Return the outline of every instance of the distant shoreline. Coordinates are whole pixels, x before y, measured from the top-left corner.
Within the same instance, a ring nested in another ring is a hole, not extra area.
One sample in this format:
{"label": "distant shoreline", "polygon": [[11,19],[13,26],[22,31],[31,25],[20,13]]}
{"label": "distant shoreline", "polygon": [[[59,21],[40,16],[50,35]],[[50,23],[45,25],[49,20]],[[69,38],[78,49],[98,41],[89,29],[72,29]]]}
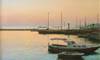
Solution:
{"label": "distant shoreline", "polygon": [[30,31],[34,29],[32,29],[0,29],[0,31]]}

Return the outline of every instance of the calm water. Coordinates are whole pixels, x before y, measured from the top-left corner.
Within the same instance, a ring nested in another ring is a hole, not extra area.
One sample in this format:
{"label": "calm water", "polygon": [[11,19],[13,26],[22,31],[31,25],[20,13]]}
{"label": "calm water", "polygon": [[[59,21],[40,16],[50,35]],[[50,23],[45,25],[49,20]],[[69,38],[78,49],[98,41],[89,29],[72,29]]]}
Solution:
{"label": "calm water", "polygon": [[[66,36],[64,35],[58,35],[54,34],[50,35],[42,35],[38,34],[38,32],[22,31],[0,31],[1,37],[0,36],[1,40],[1,49],[0,47],[1,54],[1,58],[3,59],[0,59],[1,60],[57,60],[57,55],[55,54],[49,54],[47,50],[48,48],[48,42],[49,38],[54,37],[64,37],[68,38],[67,34]],[[71,35],[70,38],[70,40],[75,40],[77,43],[82,44],[95,44],[87,40],[82,38],[78,38],[77,36],[73,35]],[[100,60],[100,54],[99,56],[100,50],[99,48],[96,52],[98,53],[98,54],[83,56],[83,60]]]}

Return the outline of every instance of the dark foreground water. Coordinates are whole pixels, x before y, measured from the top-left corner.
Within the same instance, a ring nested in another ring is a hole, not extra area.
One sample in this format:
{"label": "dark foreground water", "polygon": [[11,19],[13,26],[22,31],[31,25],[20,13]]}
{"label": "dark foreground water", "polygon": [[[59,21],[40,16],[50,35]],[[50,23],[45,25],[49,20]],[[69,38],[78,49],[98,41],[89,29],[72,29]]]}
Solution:
{"label": "dark foreground water", "polygon": [[[68,36],[66,35],[58,35],[54,34],[50,35],[42,35],[38,34],[38,32],[22,31],[0,31],[1,36],[0,39],[1,43],[0,41],[1,45],[0,51],[1,57],[0,55],[1,59],[0,60],[58,60],[57,58],[57,54],[49,54],[47,50],[48,48],[48,44],[49,38],[54,37],[63,37],[68,38]],[[95,43],[94,43],[90,41],[87,41],[89,40],[82,38],[77,37],[79,36],[71,35],[70,38],[70,40],[73,40],[80,44],[97,44]],[[100,60],[100,56],[99,52],[100,54],[100,50],[99,48],[96,52],[99,54],[95,54],[84,56],[81,58],[84,60]],[[69,59],[64,59],[67,60]]]}

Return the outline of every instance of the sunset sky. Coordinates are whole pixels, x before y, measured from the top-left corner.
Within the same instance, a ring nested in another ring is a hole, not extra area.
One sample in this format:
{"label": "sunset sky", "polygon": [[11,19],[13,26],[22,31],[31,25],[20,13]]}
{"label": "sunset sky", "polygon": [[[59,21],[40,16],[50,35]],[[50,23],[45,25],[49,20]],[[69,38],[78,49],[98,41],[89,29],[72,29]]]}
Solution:
{"label": "sunset sky", "polygon": [[100,8],[99,9],[100,5],[100,0],[2,0],[2,26],[5,27],[23,27],[35,25],[45,25],[47,24],[47,20],[48,12],[50,12],[50,24],[53,25],[59,25],[60,23],[60,14],[62,10],[63,18],[63,22],[64,20],[67,24],[68,22],[71,23],[71,24],[74,28],[76,23],[75,20],[76,22],[76,17],[78,17],[78,21],[81,20],[82,20],[83,23],[85,15],[87,17],[87,21],[90,23],[96,22],[96,16],[99,12]]}

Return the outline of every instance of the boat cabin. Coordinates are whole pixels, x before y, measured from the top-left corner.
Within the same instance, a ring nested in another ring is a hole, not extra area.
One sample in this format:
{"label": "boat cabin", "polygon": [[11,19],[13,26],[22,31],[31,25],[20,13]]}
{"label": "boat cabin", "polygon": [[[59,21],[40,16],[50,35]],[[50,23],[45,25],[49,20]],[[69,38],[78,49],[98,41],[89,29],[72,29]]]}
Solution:
{"label": "boat cabin", "polygon": [[59,46],[67,46],[67,42],[66,44],[67,39],[65,38],[51,38],[48,44],[48,45]]}

